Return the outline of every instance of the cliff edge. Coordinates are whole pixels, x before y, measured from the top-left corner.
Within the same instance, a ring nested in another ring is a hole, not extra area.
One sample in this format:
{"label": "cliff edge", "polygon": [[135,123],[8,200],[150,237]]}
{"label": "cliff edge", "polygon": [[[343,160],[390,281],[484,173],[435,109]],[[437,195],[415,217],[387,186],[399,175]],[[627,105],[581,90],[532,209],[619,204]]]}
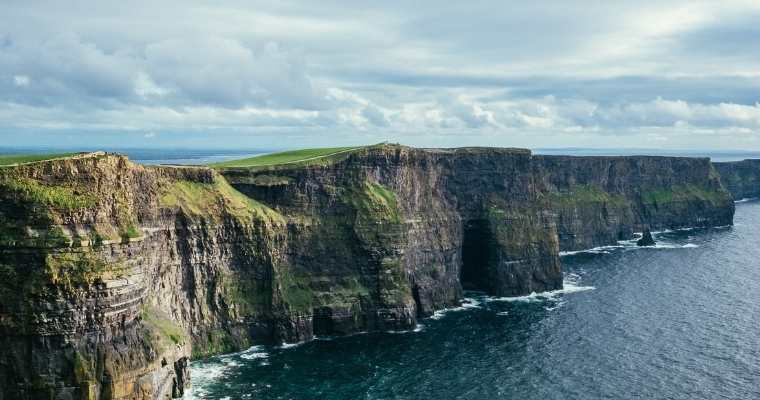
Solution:
{"label": "cliff edge", "polygon": [[734,205],[709,160],[659,157],[587,157],[534,156],[528,150],[487,148],[415,149],[391,144],[345,150],[302,162],[244,167],[147,167],[131,163],[123,156],[100,153],[0,168],[0,346],[0,400],[48,398],[97,399],[154,399],[181,396],[189,382],[188,359],[242,349],[253,344],[306,341],[316,335],[339,335],[362,331],[407,329],[435,311],[458,304],[466,288],[498,296],[514,296],[562,288],[560,251],[614,244],[645,228],[731,225]]}

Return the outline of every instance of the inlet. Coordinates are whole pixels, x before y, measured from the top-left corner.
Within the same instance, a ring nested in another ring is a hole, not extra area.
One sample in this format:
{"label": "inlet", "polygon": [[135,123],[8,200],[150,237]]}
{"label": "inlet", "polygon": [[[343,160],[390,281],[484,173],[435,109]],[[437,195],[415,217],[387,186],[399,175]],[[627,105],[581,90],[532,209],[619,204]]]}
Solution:
{"label": "inlet", "polygon": [[489,292],[492,286],[491,278],[489,272],[489,266],[493,259],[493,248],[491,244],[492,237],[487,220],[478,219],[465,222],[462,247],[462,265],[460,271],[460,282],[464,290],[475,290]]}

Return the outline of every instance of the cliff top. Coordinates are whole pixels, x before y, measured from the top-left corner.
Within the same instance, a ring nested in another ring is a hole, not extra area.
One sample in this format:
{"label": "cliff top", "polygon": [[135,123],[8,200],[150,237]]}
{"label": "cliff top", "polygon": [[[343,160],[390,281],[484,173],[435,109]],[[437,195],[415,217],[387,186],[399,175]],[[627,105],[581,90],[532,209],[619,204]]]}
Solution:
{"label": "cliff top", "polygon": [[242,159],[210,164],[211,168],[230,169],[275,169],[291,167],[300,167],[314,165],[330,164],[340,160],[360,151],[367,152],[374,152],[395,151],[403,149],[438,154],[469,154],[504,153],[530,155],[531,151],[527,149],[515,148],[481,147],[435,148],[417,148],[384,142],[373,145],[350,147],[315,148],[295,150],[268,154]]}
{"label": "cliff top", "polygon": [[342,154],[349,153],[368,146],[357,146],[355,147],[309,148],[261,155],[248,158],[240,159],[217,163],[208,164],[213,167],[226,168],[235,168],[256,167],[309,162]]}
{"label": "cliff top", "polygon": [[66,159],[93,157],[106,154],[103,152],[90,152],[92,153],[83,152],[77,153],[73,152],[71,153],[34,154],[20,154],[4,155],[0,156],[0,167],[13,166],[38,162]]}

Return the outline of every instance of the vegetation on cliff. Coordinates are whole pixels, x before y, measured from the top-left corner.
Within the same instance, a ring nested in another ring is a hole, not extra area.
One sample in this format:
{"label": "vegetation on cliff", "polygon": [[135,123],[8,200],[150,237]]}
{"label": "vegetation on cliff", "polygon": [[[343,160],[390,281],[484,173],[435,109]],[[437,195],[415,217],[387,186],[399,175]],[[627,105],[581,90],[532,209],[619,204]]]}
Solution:
{"label": "vegetation on cliff", "polygon": [[4,155],[0,155],[0,166],[5,166],[21,164],[33,162],[44,161],[56,159],[60,159],[70,157],[78,153],[58,153],[56,154],[24,154]]}
{"label": "vegetation on cliff", "polygon": [[597,203],[605,203],[614,206],[623,207],[629,204],[629,200],[623,195],[610,193],[595,185],[585,184],[587,185],[572,185],[569,189],[561,191],[553,191],[549,193],[548,198],[551,206],[568,208],[575,207],[582,204]]}
{"label": "vegetation on cliff", "polygon": [[679,202],[685,202],[697,200],[708,202],[716,207],[731,201],[731,196],[726,190],[718,190],[702,187],[692,184],[686,184],[684,185],[675,185],[668,188],[659,188],[642,193],[642,201],[646,204],[661,204]]}
{"label": "vegetation on cliff", "polygon": [[263,218],[270,221],[283,223],[283,218],[280,214],[268,207],[240,193],[229,185],[223,177],[215,174],[213,183],[205,183],[182,180],[169,183],[164,189],[159,201],[161,206],[181,209],[187,215],[191,217],[205,217],[213,219],[221,217],[225,213],[244,221]]}
{"label": "vegetation on cliff", "polygon": [[331,157],[350,152],[361,148],[361,146],[356,147],[311,148],[267,154],[244,159],[234,160],[211,164],[212,167],[227,168],[241,168],[270,166],[284,164],[300,164],[312,162],[316,163],[328,161]]}

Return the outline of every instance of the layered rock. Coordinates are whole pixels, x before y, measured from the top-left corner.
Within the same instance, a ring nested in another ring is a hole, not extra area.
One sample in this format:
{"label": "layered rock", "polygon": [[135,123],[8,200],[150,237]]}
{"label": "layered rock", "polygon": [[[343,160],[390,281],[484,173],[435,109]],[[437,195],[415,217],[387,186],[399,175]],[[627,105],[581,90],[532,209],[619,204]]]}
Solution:
{"label": "layered rock", "polygon": [[755,198],[760,197],[760,159],[747,159],[747,160],[732,162],[718,162],[714,163],[715,168],[720,175],[722,181],[727,190],[731,192],[735,200]]}
{"label": "layered rock", "polygon": [[504,297],[562,288],[559,250],[615,243],[645,226],[667,228],[729,224],[734,206],[706,159],[538,157],[522,149],[416,149],[382,144],[308,162],[273,167],[229,169],[146,167],[132,164],[123,156],[99,154],[0,169],[0,346],[0,400],[25,398],[144,399],[180,396],[190,380],[187,359],[237,350],[253,344],[303,341],[318,335],[338,335],[361,331],[408,329],[438,309],[458,304],[465,287]]}
{"label": "layered rock", "polygon": [[555,215],[561,250],[566,251],[586,249],[600,246],[616,244],[618,240],[631,239],[634,233],[643,231],[647,227],[657,230],[730,225],[733,221],[734,207],[730,193],[724,189],[719,176],[707,158],[663,157],[641,156],[613,157],[534,156],[535,174],[540,177],[548,195],[550,206]]}

